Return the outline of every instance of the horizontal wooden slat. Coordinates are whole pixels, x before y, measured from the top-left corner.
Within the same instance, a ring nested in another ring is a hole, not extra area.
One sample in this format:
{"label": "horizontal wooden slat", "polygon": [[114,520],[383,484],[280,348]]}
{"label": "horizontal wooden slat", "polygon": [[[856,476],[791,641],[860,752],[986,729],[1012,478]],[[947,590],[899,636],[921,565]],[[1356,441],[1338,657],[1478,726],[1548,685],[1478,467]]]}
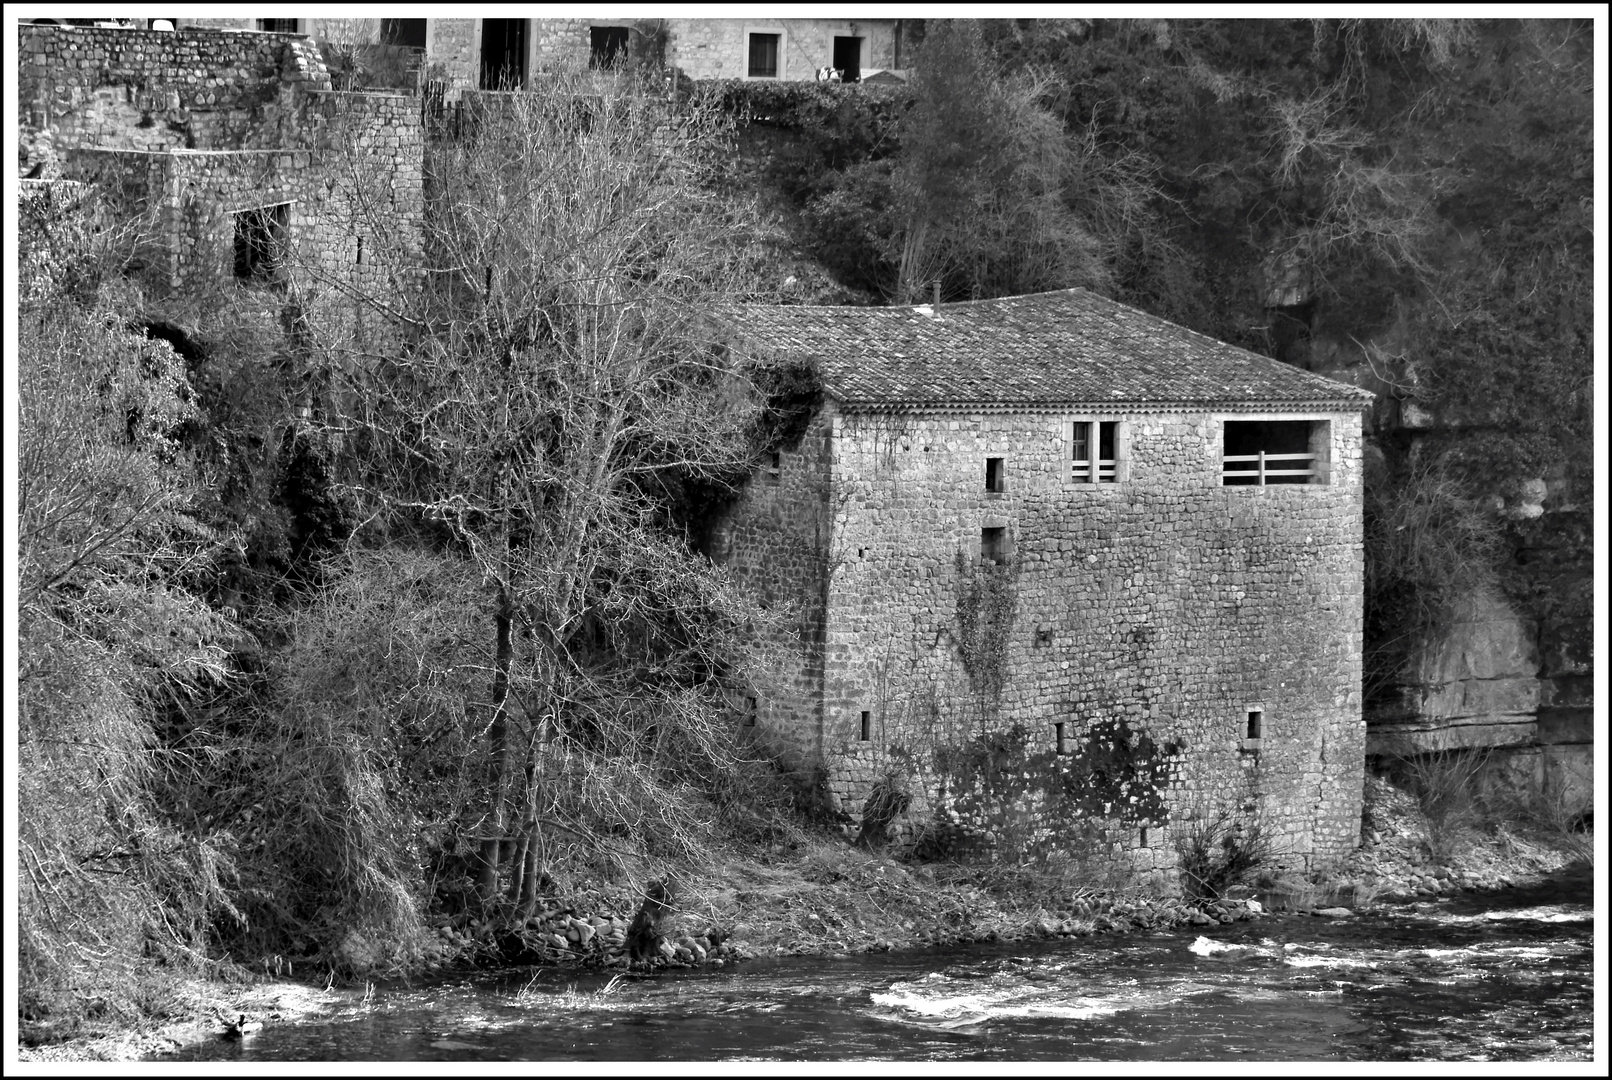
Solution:
{"label": "horizontal wooden slat", "polygon": [[1267,461],[1296,460],[1306,460],[1313,459],[1316,455],[1309,453],[1298,453],[1296,454],[1284,454],[1224,455],[1222,461],[1233,462],[1258,461],[1262,458]]}

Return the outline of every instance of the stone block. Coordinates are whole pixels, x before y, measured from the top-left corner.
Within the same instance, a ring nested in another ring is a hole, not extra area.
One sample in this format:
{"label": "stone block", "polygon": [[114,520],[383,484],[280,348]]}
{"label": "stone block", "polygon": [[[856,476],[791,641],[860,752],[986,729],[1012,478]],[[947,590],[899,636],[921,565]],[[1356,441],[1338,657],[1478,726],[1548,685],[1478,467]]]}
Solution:
{"label": "stone block", "polygon": [[1534,713],[1540,703],[1540,680],[1532,677],[1517,678],[1470,679],[1419,689],[1419,711],[1422,716],[1437,720],[1468,718],[1496,718]]}

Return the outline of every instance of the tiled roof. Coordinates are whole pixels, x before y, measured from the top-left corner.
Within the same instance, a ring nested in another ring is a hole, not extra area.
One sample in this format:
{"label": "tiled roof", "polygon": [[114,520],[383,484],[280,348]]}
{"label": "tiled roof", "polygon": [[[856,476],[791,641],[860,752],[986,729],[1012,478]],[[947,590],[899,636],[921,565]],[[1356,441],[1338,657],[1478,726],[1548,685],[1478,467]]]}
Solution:
{"label": "tiled roof", "polygon": [[728,312],[749,346],[815,358],[829,394],[849,407],[1141,405],[1145,406],[1362,407],[1372,399],[1369,391],[1319,376],[1209,337],[1079,288],[1061,291],[929,307],[738,306]]}

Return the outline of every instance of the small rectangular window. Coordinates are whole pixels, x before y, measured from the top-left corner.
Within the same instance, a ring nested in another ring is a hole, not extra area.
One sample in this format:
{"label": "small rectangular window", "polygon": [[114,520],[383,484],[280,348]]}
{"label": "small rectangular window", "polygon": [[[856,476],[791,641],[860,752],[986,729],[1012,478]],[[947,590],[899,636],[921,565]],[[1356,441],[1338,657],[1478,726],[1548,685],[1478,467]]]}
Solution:
{"label": "small rectangular window", "polygon": [[624,64],[628,57],[629,39],[629,29],[624,26],[592,26],[590,30],[590,50],[589,67],[597,69],[612,69]]}
{"label": "small rectangular window", "polygon": [[423,50],[427,48],[427,20],[423,18],[382,18],[381,23],[381,39],[382,43]]}
{"label": "small rectangular window", "polygon": [[1330,450],[1330,426],[1327,421],[1229,420],[1223,423],[1222,486],[1260,486],[1327,483],[1327,462]]}
{"label": "small rectangular window", "polygon": [[984,563],[998,565],[1007,563],[1011,554],[1008,530],[1004,527],[987,527],[981,529],[980,558]]}
{"label": "small rectangular window", "polygon": [[1068,752],[1066,737],[1066,722],[1054,722],[1055,736],[1055,753],[1058,755],[1066,755]]}
{"label": "small rectangular window", "polygon": [[265,32],[288,33],[299,33],[298,24],[300,20],[294,18],[268,18],[257,20],[258,29]]}
{"label": "small rectangular window", "polygon": [[1262,727],[1263,715],[1261,710],[1249,710],[1247,714],[1246,733],[1245,738],[1252,740],[1262,739]]}
{"label": "small rectangular window", "polygon": [[871,736],[871,713],[865,710],[860,712],[860,741],[869,741]]}
{"label": "small rectangular window", "polygon": [[234,275],[239,281],[263,284],[283,284],[282,273],[289,218],[289,202],[245,210],[233,214]]}
{"label": "small rectangular window", "polygon": [[752,727],[756,726],[758,714],[758,699],[754,696],[745,697],[744,718],[743,722],[745,727]]}
{"label": "small rectangular window", "polygon": [[1079,483],[1101,482],[1110,483],[1117,481],[1118,421],[1081,421],[1074,423],[1071,438],[1072,455],[1071,468],[1071,481]]}
{"label": "small rectangular window", "polygon": [[1004,467],[1004,459],[1000,457],[986,458],[985,481],[986,491],[990,493],[1001,493],[1005,491]]}
{"label": "small rectangular window", "polygon": [[777,78],[779,74],[779,49],[780,35],[776,33],[749,33],[747,75],[752,78]]}
{"label": "small rectangular window", "polygon": [[781,452],[777,451],[767,453],[765,471],[768,485],[777,485],[781,478]]}

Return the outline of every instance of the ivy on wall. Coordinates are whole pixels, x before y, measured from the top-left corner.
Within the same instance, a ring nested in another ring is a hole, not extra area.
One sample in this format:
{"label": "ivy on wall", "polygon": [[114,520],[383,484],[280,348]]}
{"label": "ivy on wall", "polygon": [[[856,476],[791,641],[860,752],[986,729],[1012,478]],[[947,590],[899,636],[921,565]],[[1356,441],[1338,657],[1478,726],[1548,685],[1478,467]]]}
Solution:
{"label": "ivy on wall", "polygon": [[1009,642],[1016,612],[1018,567],[1011,561],[977,565],[962,553],[957,556],[958,585],[956,617],[956,642],[963,668],[983,704],[990,708],[999,699],[1006,672]]}
{"label": "ivy on wall", "polygon": [[940,797],[936,802],[936,818],[919,852],[926,857],[1001,857],[1040,863],[1053,854],[1099,855],[1110,831],[1166,824],[1171,816],[1164,798],[1186,744],[1180,741],[1157,742],[1149,733],[1132,728],[1124,717],[1096,719],[1059,754],[1050,730],[1019,725],[936,748],[933,761],[940,778]]}

